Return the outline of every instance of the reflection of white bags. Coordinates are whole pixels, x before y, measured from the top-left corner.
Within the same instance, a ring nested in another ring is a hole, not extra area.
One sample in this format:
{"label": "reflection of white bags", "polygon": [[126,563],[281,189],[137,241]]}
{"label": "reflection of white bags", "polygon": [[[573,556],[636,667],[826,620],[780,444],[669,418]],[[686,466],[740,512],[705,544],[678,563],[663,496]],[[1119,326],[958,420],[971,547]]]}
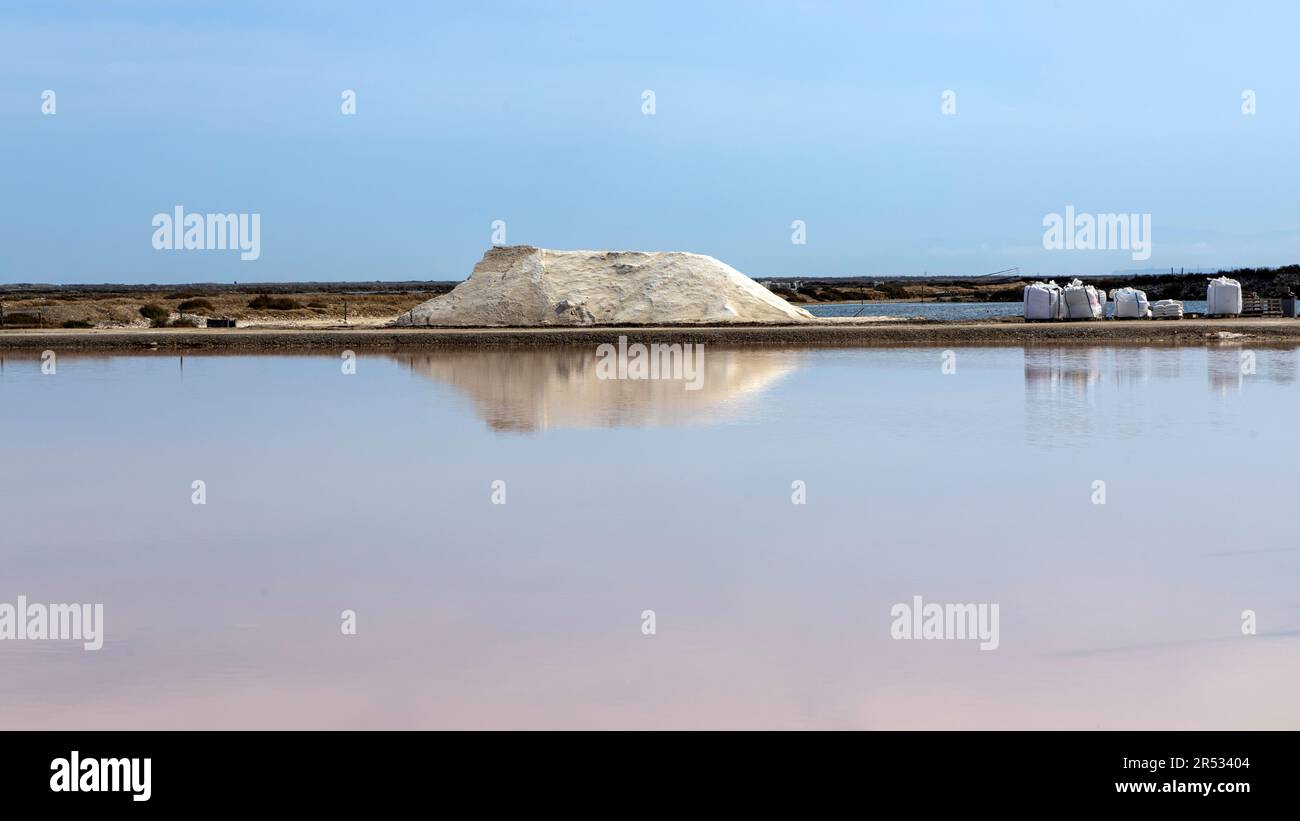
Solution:
{"label": "reflection of white bags", "polygon": [[1243,306],[1242,293],[1240,283],[1235,280],[1223,276],[1210,280],[1207,289],[1207,313],[1211,315],[1241,315]]}
{"label": "reflection of white bags", "polygon": [[1074,279],[1069,285],[1064,288],[1064,317],[1070,319],[1100,319],[1104,314],[1094,286],[1084,286],[1080,280]]}
{"label": "reflection of white bags", "polygon": [[1052,320],[1059,319],[1062,315],[1061,288],[1054,282],[1035,282],[1026,286],[1024,290],[1024,315],[1026,320]]}
{"label": "reflection of white bags", "polygon": [[1113,296],[1115,304],[1114,311],[1115,318],[1120,319],[1145,318],[1151,315],[1148,300],[1145,292],[1131,287],[1126,287],[1114,291]]}

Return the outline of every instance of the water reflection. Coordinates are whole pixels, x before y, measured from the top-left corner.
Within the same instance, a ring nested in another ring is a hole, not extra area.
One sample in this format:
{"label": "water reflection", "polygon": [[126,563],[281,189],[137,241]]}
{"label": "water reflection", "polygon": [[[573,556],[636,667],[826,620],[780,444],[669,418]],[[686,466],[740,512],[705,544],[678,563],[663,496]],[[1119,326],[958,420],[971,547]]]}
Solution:
{"label": "water reflection", "polygon": [[1101,379],[1104,350],[1092,348],[1025,348],[1024,353],[1024,374],[1027,429],[1032,440],[1040,441],[1054,436],[1056,432],[1086,433],[1092,430],[1094,415],[1091,408],[1092,389]]}
{"label": "water reflection", "polygon": [[389,356],[407,365],[413,372],[451,386],[470,400],[487,426],[498,432],[532,432],[555,428],[670,426],[719,423],[741,415],[747,405],[778,381],[801,366],[808,354],[802,351],[722,350],[710,347],[705,350],[698,389],[690,390],[683,379],[601,379],[597,372],[597,358],[592,348],[564,348],[455,351]]}
{"label": "water reflection", "polygon": [[1252,348],[1242,345],[1224,345],[1202,349],[1152,348],[1024,348],[1024,376],[1027,398],[1032,402],[1056,401],[1078,405],[1084,401],[1092,389],[1105,381],[1115,385],[1135,385],[1153,380],[1176,381],[1182,378],[1185,363],[1199,355],[1204,355],[1209,387],[1212,392],[1222,395],[1241,391],[1247,379],[1254,378],[1281,385],[1295,383],[1297,376],[1297,352],[1295,348]]}
{"label": "water reflection", "polygon": [[1085,391],[1100,380],[1102,364],[1103,348],[1027,348],[1023,351],[1026,392],[1044,395],[1053,395]]}
{"label": "water reflection", "polygon": [[[0,418],[6,470],[0,471],[0,600],[104,602],[108,641],[96,654],[53,643],[0,641],[0,729],[643,728],[1300,728],[1300,665],[1293,480],[1295,350],[1256,350],[1257,368],[1227,400],[1206,389],[1206,373],[1240,364],[1239,349],[1181,348],[961,348],[957,373],[943,374],[941,349],[707,350],[705,386],[597,380],[592,350],[515,350],[369,354],[345,377],[337,355],[215,356],[176,356],[59,357],[58,376],[41,374],[39,356],[0,358]],[[1000,603],[1003,643],[987,654],[967,642],[899,642],[890,637],[890,608],[920,593],[936,600]],[[560,425],[664,425],[520,437],[496,433]],[[1261,614],[1258,636],[1241,636],[1239,614],[1247,605]],[[509,481],[509,505],[492,506],[488,488],[497,476]],[[659,636],[641,634],[642,608],[657,609]],[[340,634],[342,609],[359,613],[359,635]],[[1095,478],[1109,483],[1109,505],[1089,503]],[[793,479],[807,480],[808,505],[790,504]],[[207,482],[210,505],[190,504],[194,479]],[[745,422],[710,429],[674,427],[738,417]]]}
{"label": "water reflection", "polygon": [[[1210,395],[1225,400],[1250,390],[1249,385],[1292,385],[1297,379],[1297,352],[1295,348],[1253,348],[1236,343],[1201,347],[1024,348],[1023,363],[1026,434],[1028,441],[1042,445],[1083,446],[1092,436],[1105,435],[1124,440],[1148,440],[1155,431],[1178,425],[1194,401],[1192,375],[1205,372]],[[1229,418],[1213,411],[1203,419],[1209,426],[1230,426]]]}
{"label": "water reflection", "polygon": [[1208,383],[1212,392],[1222,395],[1239,392],[1244,381],[1242,350],[1231,348],[1227,349],[1207,349],[1207,365]]}
{"label": "water reflection", "polygon": [[1257,351],[1259,370],[1268,380],[1277,384],[1291,384],[1295,382],[1297,377],[1297,351],[1294,347],[1286,349],[1265,349]]}

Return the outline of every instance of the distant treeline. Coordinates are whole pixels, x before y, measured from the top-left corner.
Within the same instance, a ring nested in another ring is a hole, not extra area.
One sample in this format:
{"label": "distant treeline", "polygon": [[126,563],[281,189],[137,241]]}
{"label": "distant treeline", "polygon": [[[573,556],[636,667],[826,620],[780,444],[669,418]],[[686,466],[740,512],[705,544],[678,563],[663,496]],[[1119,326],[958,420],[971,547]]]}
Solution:
{"label": "distant treeline", "polygon": [[[769,287],[776,293],[792,301],[807,303],[821,302],[899,300],[967,302],[1017,302],[1022,300],[1024,287],[1035,278],[991,282],[978,277],[873,279],[864,277],[769,280]],[[1086,283],[1106,292],[1129,285],[1143,290],[1151,301],[1161,299],[1200,300],[1206,299],[1206,283],[1213,276],[1224,275],[1240,281],[1244,293],[1267,297],[1277,297],[1300,293],[1300,265],[1290,265],[1277,268],[1245,268],[1225,271],[1212,275],[1204,273],[1109,276],[1078,276]],[[1053,277],[1060,285],[1070,282],[1072,274]]]}
{"label": "distant treeline", "polygon": [[[1150,300],[1165,299],[1194,300],[1206,298],[1206,283],[1212,276],[1203,274],[1157,275],[1134,277],[1102,277],[1080,278],[1100,289],[1110,290],[1127,286],[1131,286],[1144,290]],[[1254,293],[1261,297],[1280,297],[1300,292],[1300,265],[1291,265],[1278,268],[1247,268],[1221,272],[1213,276],[1227,276],[1240,282],[1244,293]]]}

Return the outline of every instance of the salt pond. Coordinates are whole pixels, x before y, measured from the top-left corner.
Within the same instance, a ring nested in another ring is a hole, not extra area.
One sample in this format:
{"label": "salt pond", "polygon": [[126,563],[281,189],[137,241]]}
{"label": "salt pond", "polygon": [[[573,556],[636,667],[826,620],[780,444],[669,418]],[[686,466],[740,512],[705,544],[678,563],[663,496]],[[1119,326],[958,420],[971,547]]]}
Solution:
{"label": "salt pond", "polygon": [[[706,351],[699,391],[672,380],[600,380],[595,349],[364,355],[346,376],[336,356],[59,357],[56,375],[42,375],[39,358],[4,355],[1,369],[0,600],[103,603],[106,637],[97,653],[68,642],[0,642],[0,727],[755,727],[1300,728],[1299,548],[1294,535],[1297,350],[1257,349],[1246,374],[1242,348],[957,348],[954,373],[943,374],[942,349]],[[917,598],[939,604],[996,603],[1000,638],[995,651],[971,641],[894,641],[890,608]],[[342,611],[356,611],[356,636],[341,634]],[[205,482],[206,505],[192,505],[193,481]],[[1245,610],[1257,618],[1257,635],[1241,634]],[[803,482],[806,504],[792,504],[792,483]],[[655,634],[642,633],[644,611],[654,610]],[[504,482],[506,504],[493,504],[493,482]]]}

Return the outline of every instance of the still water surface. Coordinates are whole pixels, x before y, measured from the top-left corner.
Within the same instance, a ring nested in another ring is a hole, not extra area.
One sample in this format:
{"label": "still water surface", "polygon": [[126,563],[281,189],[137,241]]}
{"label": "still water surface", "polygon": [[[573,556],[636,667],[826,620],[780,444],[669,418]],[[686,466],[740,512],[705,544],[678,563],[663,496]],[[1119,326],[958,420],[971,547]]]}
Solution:
{"label": "still water surface", "polygon": [[[944,374],[942,349],[706,351],[704,385],[598,380],[591,349],[362,355],[352,376],[331,356],[59,357],[56,375],[42,375],[38,358],[5,355],[0,375],[0,601],[103,602],[107,639],[98,653],[64,642],[0,641],[0,728],[806,727],[811,728],[1300,728],[1300,543],[1297,539],[1297,350],[1256,349],[1254,373],[1243,373],[1241,348],[957,348],[955,374]],[[891,640],[891,608],[918,595],[931,602],[999,604],[1000,647],[988,652],[969,641]],[[340,634],[341,611],[357,612],[357,636]],[[1255,611],[1259,635],[1242,636],[1242,611]],[[207,505],[191,505],[193,481],[206,482]],[[657,634],[642,635],[642,611],[655,610]],[[791,504],[793,481],[806,482],[807,504]],[[506,505],[491,504],[493,481],[506,482]],[[1095,481],[1105,481],[1106,504],[1093,504]]]}

